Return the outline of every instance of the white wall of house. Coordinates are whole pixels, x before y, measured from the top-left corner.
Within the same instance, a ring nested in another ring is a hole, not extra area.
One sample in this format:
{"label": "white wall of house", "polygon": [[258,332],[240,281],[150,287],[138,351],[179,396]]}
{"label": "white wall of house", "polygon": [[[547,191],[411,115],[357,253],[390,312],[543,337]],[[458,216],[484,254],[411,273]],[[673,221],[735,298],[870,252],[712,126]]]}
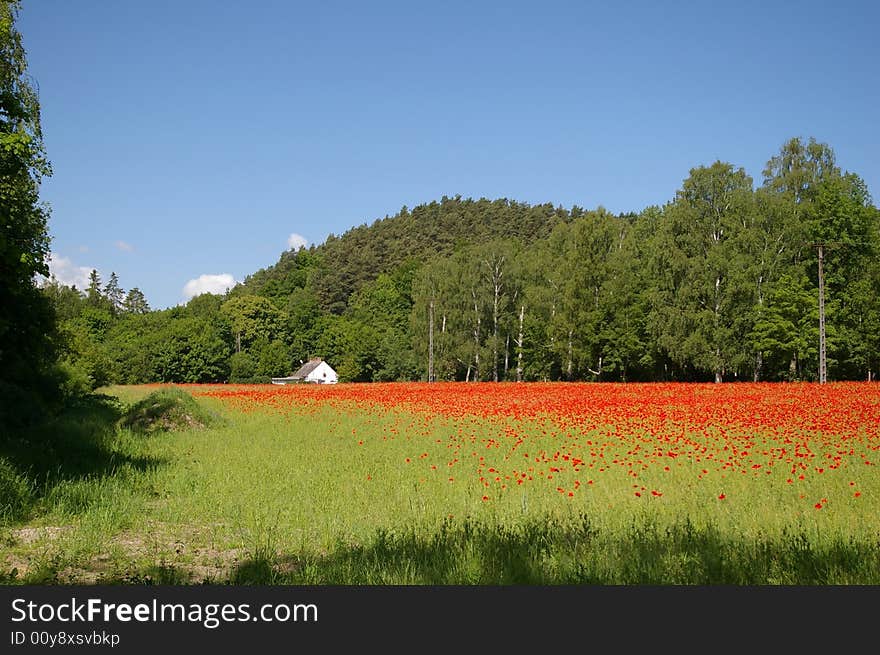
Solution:
{"label": "white wall of house", "polygon": [[306,381],[310,382],[331,384],[339,382],[337,374],[327,363],[322,361],[317,367],[306,376]]}

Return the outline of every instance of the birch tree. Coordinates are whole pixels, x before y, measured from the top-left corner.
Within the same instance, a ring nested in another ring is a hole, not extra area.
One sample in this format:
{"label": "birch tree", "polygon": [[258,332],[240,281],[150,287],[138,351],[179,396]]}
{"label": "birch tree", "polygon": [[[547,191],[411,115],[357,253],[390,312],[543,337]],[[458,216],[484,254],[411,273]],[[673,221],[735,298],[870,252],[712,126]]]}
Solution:
{"label": "birch tree", "polygon": [[664,250],[660,255],[668,264],[674,285],[661,284],[663,342],[672,357],[681,363],[691,362],[697,369],[710,372],[716,382],[722,382],[725,374],[744,363],[742,348],[737,345],[736,319],[745,308],[742,253],[738,241],[746,214],[752,210],[752,180],[743,169],[735,169],[731,164],[718,161],[709,167],[703,166],[693,169],[664,215],[658,247]]}

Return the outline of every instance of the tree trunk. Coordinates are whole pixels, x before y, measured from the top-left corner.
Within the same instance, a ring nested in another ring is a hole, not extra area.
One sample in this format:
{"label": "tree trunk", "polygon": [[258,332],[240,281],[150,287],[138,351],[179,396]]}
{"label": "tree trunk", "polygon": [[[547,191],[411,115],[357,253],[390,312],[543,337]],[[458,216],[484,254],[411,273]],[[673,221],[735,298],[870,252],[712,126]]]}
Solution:
{"label": "tree trunk", "polygon": [[434,326],[434,299],[432,298],[429,305],[429,332],[428,336],[429,344],[428,371],[428,383],[434,382],[434,340],[433,336]]}
{"label": "tree trunk", "polygon": [[761,377],[762,370],[763,364],[763,355],[761,351],[757,351],[756,355],[755,368],[753,378],[753,382],[759,382]]}
{"label": "tree trunk", "polygon": [[487,270],[487,279],[491,285],[493,294],[492,305],[492,378],[494,382],[499,382],[499,327],[502,297],[504,288],[503,280],[505,256],[494,253],[488,258],[482,261]]}
{"label": "tree trunk", "polygon": [[567,379],[571,381],[573,373],[573,347],[572,340],[573,330],[569,329],[568,334],[567,362]]}
{"label": "tree trunk", "polygon": [[517,354],[517,361],[516,378],[517,382],[522,382],[523,364],[523,333],[524,311],[524,305],[522,305],[519,320],[519,329],[518,340],[516,343],[518,351]]}
{"label": "tree trunk", "polygon": [[474,303],[475,319],[475,323],[473,331],[475,347],[474,356],[474,381],[479,381],[479,376],[480,358],[479,354],[480,342],[480,336],[481,318],[479,314],[479,307],[477,299],[476,291],[472,289],[472,296]]}
{"label": "tree trunk", "polygon": [[492,375],[494,383],[499,381],[498,366],[498,340],[497,323],[498,325],[497,315],[493,315],[493,320],[492,355]]}
{"label": "tree trunk", "polygon": [[713,338],[716,342],[715,384],[723,383],[722,375],[723,367],[721,361],[721,349],[718,343],[719,336],[718,336],[720,321],[720,291],[721,277],[716,275],[715,286],[714,313],[714,333]]}

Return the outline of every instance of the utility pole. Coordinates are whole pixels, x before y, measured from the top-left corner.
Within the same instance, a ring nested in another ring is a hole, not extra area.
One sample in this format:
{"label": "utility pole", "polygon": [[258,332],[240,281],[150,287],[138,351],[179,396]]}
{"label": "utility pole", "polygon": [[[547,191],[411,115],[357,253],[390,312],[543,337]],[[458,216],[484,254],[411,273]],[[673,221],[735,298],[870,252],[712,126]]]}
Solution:
{"label": "utility pole", "polygon": [[818,252],[818,272],[819,294],[819,380],[820,384],[825,384],[827,380],[826,345],[825,316],[823,263],[824,257],[824,244],[818,242],[817,246]]}

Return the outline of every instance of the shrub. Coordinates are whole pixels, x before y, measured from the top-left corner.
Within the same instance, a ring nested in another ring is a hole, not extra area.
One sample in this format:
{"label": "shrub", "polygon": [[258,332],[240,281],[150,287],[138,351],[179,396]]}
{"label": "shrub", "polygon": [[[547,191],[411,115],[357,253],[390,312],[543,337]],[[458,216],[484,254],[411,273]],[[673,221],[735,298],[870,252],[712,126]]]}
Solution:
{"label": "shrub", "polygon": [[156,432],[193,429],[202,429],[222,423],[220,416],[200,406],[191,395],[178,388],[170,387],[155,391],[129,408],[120,420],[120,427],[142,434],[151,434]]}

